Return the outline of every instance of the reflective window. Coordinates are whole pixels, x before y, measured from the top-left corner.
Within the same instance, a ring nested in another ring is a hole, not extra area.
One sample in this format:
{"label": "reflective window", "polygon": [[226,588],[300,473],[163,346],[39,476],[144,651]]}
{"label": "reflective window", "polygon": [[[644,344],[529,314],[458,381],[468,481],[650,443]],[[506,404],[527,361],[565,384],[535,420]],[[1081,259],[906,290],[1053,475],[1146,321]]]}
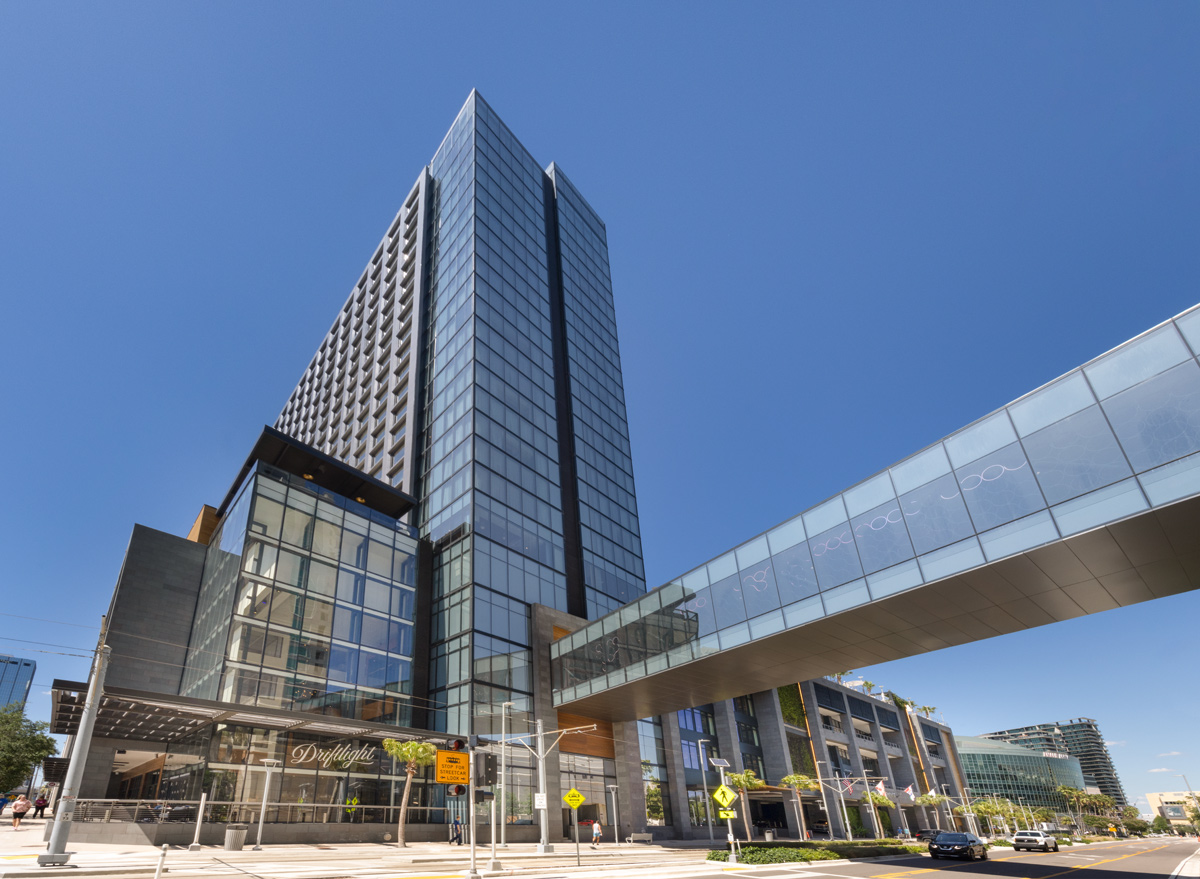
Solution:
{"label": "reflective window", "polygon": [[862,571],[854,543],[851,526],[848,522],[821,533],[809,540],[809,546],[818,580],[823,590],[836,586],[861,576]]}
{"label": "reflective window", "polygon": [[966,538],[974,532],[973,527],[955,477],[948,474],[903,495],[901,501],[907,527],[917,554],[923,554]]}
{"label": "reflective window", "polygon": [[893,499],[853,519],[851,523],[863,567],[868,574],[913,557],[914,553],[905,525],[899,502]]}
{"label": "reflective window", "polygon": [[806,542],[801,542],[788,549],[776,553],[773,558],[773,571],[782,603],[786,605],[818,593],[818,585],[814,568]]}
{"label": "reflective window", "polygon": [[1047,501],[1053,504],[1120,480],[1132,474],[1131,470],[1099,406],[1092,406],[1026,437],[1023,444]]}
{"label": "reflective window", "polygon": [[741,579],[741,591],[748,617],[754,617],[780,607],[779,594],[775,584],[775,579],[771,559],[766,559],[741,571],[739,575]]}
{"label": "reflective window", "polygon": [[959,488],[966,502],[976,528],[981,531],[1003,524],[1045,507],[1044,501],[1019,443],[1013,443],[956,471]]}
{"label": "reflective window", "polygon": [[1200,367],[1192,360],[1105,400],[1103,407],[1135,471],[1140,472],[1200,450]]}

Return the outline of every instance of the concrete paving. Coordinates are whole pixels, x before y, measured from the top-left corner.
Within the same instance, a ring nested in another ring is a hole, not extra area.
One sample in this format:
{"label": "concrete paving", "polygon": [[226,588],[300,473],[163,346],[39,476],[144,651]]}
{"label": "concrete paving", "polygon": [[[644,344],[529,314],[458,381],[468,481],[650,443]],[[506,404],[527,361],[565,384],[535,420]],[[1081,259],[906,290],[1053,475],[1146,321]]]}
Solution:
{"label": "concrete paving", "polygon": [[[261,851],[251,851],[255,831],[252,827],[243,851],[226,851],[220,846],[205,846],[195,853],[182,846],[169,847],[165,855],[153,846],[100,843],[68,843],[67,850],[73,854],[67,867],[38,867],[35,858],[46,850],[43,821],[27,819],[18,830],[0,824],[0,879],[55,876],[147,879],[155,875],[161,858],[164,873],[174,877],[254,877],[258,879],[328,879],[336,877],[463,876],[469,869],[470,846],[453,846],[446,843],[411,843],[403,850],[394,844],[268,845]],[[491,863],[491,846],[476,847],[476,869],[480,876],[529,875],[551,871],[560,876],[569,869],[603,874],[604,870],[644,867],[664,877],[702,865],[710,845],[706,840],[659,845],[606,843],[596,848],[580,842],[577,866],[574,842],[555,843],[553,853],[538,853],[533,844],[513,844],[497,850],[498,866]]]}

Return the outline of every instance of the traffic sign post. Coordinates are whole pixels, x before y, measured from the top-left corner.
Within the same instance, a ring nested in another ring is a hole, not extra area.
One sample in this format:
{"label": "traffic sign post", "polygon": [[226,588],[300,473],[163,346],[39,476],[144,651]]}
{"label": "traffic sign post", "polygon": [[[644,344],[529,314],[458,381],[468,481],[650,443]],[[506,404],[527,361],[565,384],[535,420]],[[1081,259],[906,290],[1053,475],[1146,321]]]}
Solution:
{"label": "traffic sign post", "polygon": [[563,800],[571,807],[574,820],[574,839],[576,848],[577,862],[577,866],[581,866],[579,839],[579,830],[578,807],[585,802],[585,797],[576,788],[572,788],[563,796]]}
{"label": "traffic sign post", "polygon": [[469,784],[471,780],[470,763],[470,757],[468,752],[453,751],[441,749],[436,751],[435,768],[435,783],[444,784]]}
{"label": "traffic sign post", "polygon": [[710,758],[710,764],[719,769],[721,777],[721,784],[713,794],[713,798],[725,808],[720,815],[727,821],[727,839],[730,847],[728,863],[738,863],[737,850],[737,844],[733,833],[732,820],[736,816],[736,812],[727,808],[736,798],[736,794],[725,783],[725,771],[729,766],[728,761],[722,758]]}

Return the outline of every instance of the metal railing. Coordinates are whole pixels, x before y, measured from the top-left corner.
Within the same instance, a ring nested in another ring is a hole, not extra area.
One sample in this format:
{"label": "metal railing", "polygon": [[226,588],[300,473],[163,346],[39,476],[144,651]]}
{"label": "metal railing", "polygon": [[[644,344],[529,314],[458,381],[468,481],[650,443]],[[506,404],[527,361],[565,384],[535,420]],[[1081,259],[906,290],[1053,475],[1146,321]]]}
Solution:
{"label": "metal railing", "polygon": [[[109,799],[81,800],[77,802],[73,820],[77,822],[122,823],[196,823],[199,816],[200,801],[187,800]],[[316,823],[320,824],[349,823],[394,824],[399,820],[400,806],[268,802],[266,806],[265,822],[279,824]],[[256,823],[263,806],[262,802],[230,801],[207,801],[204,807],[203,823]],[[409,806],[406,824],[444,824],[446,807]]]}

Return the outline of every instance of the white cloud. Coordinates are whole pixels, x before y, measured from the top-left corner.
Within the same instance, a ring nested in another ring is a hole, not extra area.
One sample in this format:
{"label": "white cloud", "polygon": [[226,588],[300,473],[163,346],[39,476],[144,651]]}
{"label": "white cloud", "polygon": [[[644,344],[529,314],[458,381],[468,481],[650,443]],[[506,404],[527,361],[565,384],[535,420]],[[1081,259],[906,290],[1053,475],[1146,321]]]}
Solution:
{"label": "white cloud", "polygon": [[1128,743],[1124,740],[1116,741],[1111,741],[1105,740],[1104,744],[1109,747],[1115,747],[1124,746]]}
{"label": "white cloud", "polygon": [[1181,756],[1181,752],[1175,751],[1170,751],[1172,752],[1167,752],[1156,755],[1159,757],[1168,757]]}
{"label": "white cloud", "polygon": [[1158,773],[1169,772],[1172,770],[1168,768],[1154,768],[1154,769],[1147,770],[1151,773]]}

